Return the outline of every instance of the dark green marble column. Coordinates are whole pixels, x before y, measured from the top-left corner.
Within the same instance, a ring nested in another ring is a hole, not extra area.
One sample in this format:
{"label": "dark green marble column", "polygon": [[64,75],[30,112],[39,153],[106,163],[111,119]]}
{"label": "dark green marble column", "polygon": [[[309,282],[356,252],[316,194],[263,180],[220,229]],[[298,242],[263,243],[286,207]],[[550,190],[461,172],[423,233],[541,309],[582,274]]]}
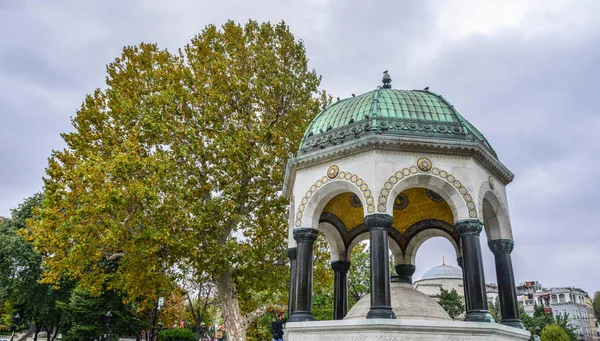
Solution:
{"label": "dark green marble column", "polygon": [[293,234],[294,238],[297,243],[297,257],[296,286],[296,298],[295,309],[289,320],[291,322],[313,321],[312,308],[312,290],[313,268],[313,244],[318,235],[318,230],[311,228],[295,228]]}
{"label": "dark green marble column", "polygon": [[404,283],[413,284],[412,280],[412,276],[414,273],[416,269],[415,265],[409,264],[397,264],[399,265],[395,265],[395,269],[396,273],[398,276],[398,282]]}
{"label": "dark green marble column", "polygon": [[460,235],[463,253],[463,263],[468,293],[469,308],[465,317],[465,321],[484,322],[495,322],[488,310],[488,305],[486,291],[482,257],[479,237],[484,225],[480,220],[470,219],[456,222],[455,227]]}
{"label": "dark green marble column", "polygon": [[524,326],[520,319],[518,305],[516,290],[514,280],[514,274],[512,264],[511,255],[514,245],[513,239],[495,239],[487,243],[495,257],[495,263],[498,285],[500,306],[502,318],[501,323],[507,325],[518,328],[524,329]]}
{"label": "dark green marble column", "polygon": [[289,289],[288,312],[288,316],[291,316],[295,308],[295,299],[296,289],[295,291],[297,264],[297,248],[288,248],[287,254],[290,261],[290,285]]}
{"label": "dark green marble column", "polygon": [[468,291],[466,277],[466,273],[464,270],[463,262],[463,258],[459,257],[458,259],[457,257],[457,262],[460,267],[462,270],[463,280],[464,298],[465,308],[467,312],[470,308],[468,297]]}
{"label": "dark green marble column", "polygon": [[371,305],[370,310],[367,315],[368,319],[380,318],[389,319],[395,319],[396,317],[391,307],[390,272],[389,267],[388,232],[393,222],[393,217],[385,214],[375,214],[364,217],[364,225],[369,229],[370,239],[370,271]]}
{"label": "dark green marble column", "polygon": [[340,320],[344,318],[347,312],[348,301],[347,288],[347,274],[351,264],[349,261],[335,261],[331,263],[331,265],[335,275],[334,280],[334,320]]}

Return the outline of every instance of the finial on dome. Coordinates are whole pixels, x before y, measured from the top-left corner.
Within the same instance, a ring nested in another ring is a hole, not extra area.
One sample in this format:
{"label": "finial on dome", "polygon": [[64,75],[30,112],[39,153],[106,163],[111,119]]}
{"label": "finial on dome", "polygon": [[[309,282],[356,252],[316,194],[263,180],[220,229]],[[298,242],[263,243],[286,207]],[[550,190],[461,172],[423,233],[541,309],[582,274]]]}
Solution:
{"label": "finial on dome", "polygon": [[384,74],[383,77],[382,81],[383,83],[383,88],[390,89],[391,87],[391,82],[392,80],[389,74],[388,75],[388,70],[387,70],[382,73]]}
{"label": "finial on dome", "polygon": [[441,265],[446,265],[445,262],[444,255],[443,257],[443,264]]}

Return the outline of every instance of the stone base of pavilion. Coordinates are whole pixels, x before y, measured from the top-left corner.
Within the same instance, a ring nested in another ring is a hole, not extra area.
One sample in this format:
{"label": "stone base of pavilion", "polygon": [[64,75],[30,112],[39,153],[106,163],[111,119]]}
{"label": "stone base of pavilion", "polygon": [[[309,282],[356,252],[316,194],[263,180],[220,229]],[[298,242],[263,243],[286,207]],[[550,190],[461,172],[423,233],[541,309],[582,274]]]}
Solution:
{"label": "stone base of pavilion", "polygon": [[531,335],[528,331],[515,328],[496,323],[453,321],[416,320],[367,319],[352,319],[348,320],[314,321],[310,322],[288,322],[285,329],[284,341],[374,341],[378,340],[387,341],[495,341],[527,341]]}

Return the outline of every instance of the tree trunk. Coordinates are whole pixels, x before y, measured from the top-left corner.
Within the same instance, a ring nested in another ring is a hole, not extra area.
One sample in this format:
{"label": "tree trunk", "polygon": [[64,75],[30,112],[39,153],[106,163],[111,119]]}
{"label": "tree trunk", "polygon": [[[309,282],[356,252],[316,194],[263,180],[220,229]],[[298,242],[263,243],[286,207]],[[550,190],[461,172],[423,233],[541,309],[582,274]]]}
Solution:
{"label": "tree trunk", "polygon": [[[202,310],[199,317],[200,321],[203,321],[207,308],[209,300],[210,295],[212,291],[212,287],[209,283],[204,303]],[[198,299],[198,305],[200,302],[200,295]],[[198,308],[199,309],[200,309],[199,305]]]}
{"label": "tree trunk", "polygon": [[36,324],[35,329],[34,337],[34,341],[37,341],[38,335],[39,332],[41,327]]}
{"label": "tree trunk", "polygon": [[50,340],[54,341],[56,340],[59,330],[59,328],[60,322],[56,322],[56,326],[54,327],[53,328],[54,332],[53,333],[52,339]]}
{"label": "tree trunk", "polygon": [[[200,307],[202,295],[202,284],[198,293],[197,302],[197,313],[195,317],[196,321],[196,341],[200,341],[201,337],[202,337],[201,332],[202,332],[201,328],[201,322],[203,321],[208,304],[209,297],[212,290],[211,284],[207,284],[207,290],[205,300],[202,309]],[[192,305],[192,311],[194,310]],[[191,306],[191,299],[190,304]]]}
{"label": "tree trunk", "polygon": [[216,277],[216,283],[221,303],[221,307],[227,333],[228,340],[233,341],[246,341],[246,331],[248,327],[246,319],[241,313],[239,302],[236,295],[231,271],[228,271]]}

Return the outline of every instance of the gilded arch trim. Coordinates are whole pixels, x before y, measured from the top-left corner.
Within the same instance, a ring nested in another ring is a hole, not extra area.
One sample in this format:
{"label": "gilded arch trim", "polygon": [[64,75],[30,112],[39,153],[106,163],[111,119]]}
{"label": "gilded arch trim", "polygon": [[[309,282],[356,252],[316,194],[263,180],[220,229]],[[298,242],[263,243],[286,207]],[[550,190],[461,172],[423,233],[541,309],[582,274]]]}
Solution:
{"label": "gilded arch trim", "polygon": [[428,171],[421,171],[415,166],[410,166],[397,171],[388,178],[382,187],[378,199],[378,212],[385,213],[388,200],[391,191],[396,184],[404,179],[420,174],[426,174],[440,178],[452,185],[460,194],[464,200],[468,209],[469,217],[474,219],[478,218],[478,211],[473,198],[468,189],[453,175],[445,170],[433,167]]}
{"label": "gilded arch trim", "polygon": [[[370,214],[375,212],[374,198],[371,190],[366,182],[360,177],[352,172],[344,171],[338,171],[337,166],[331,166],[327,176],[324,176],[315,182],[306,193],[300,202],[297,210],[295,224],[296,228],[301,226],[305,208],[313,194],[317,192],[322,186],[328,183],[338,181],[343,181],[351,183],[359,189],[365,199],[366,211]],[[336,171],[331,172],[332,169]]]}

